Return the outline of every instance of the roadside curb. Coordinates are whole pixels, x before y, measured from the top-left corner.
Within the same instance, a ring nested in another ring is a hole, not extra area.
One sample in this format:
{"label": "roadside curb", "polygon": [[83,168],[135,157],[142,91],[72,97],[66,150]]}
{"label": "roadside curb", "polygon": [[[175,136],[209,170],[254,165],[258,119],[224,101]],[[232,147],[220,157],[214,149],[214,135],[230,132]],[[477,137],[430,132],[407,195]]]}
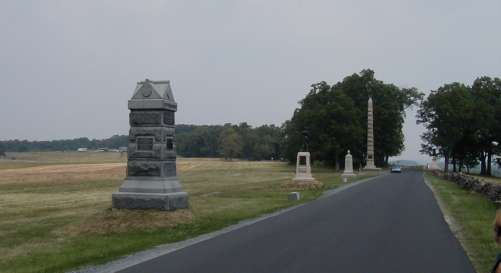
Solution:
{"label": "roadside curb", "polygon": [[120,271],[133,266],[147,261],[185,248],[211,239],[225,234],[283,214],[301,207],[317,200],[326,198],[361,184],[368,181],[388,175],[386,172],[372,177],[367,178],[351,183],[342,185],[336,188],[323,192],[321,196],[314,200],[293,206],[271,213],[260,216],[256,218],[244,220],[238,223],[213,232],[201,235],[193,238],[178,242],[159,245],[150,249],[137,252],[110,262],[100,265],[83,267],[67,273],[110,273]]}
{"label": "roadside curb", "polygon": [[467,247],[464,243],[464,238],[462,238],[461,229],[460,225],[451,216],[447,215],[447,209],[445,205],[434,188],[431,183],[426,177],[426,173],[423,171],[423,180],[425,184],[429,189],[431,191],[434,198],[441,212],[442,217],[447,224],[451,232],[460,244],[473,267],[471,251]]}
{"label": "roadside curb", "polygon": [[457,239],[461,242],[461,241],[458,235],[459,235],[460,228],[453,218],[449,217],[446,212],[447,210],[444,203],[443,202],[438,195],[436,191],[431,184],[431,183],[426,177],[424,172],[423,175],[423,180],[432,193],[440,209],[444,220],[448,225],[451,231]]}

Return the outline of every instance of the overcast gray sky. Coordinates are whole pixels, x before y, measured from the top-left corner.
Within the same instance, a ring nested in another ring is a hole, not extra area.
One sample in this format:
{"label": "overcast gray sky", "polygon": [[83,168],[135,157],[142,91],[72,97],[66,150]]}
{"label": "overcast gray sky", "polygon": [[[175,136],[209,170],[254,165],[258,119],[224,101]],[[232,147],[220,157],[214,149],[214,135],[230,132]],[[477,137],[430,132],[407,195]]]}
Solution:
{"label": "overcast gray sky", "polygon": [[[459,81],[469,84],[479,75],[501,76],[501,0],[445,0],[441,1],[417,0],[339,0],[335,1],[265,0],[241,1],[230,0],[128,1],[123,0],[111,1],[15,1],[2,0],[0,4],[0,96],[0,139],[20,139],[41,140],[79,137],[104,138],[116,133],[125,134],[128,129],[127,101],[132,94],[136,82],[147,77],[153,80],[170,80],[179,106],[177,123],[216,124],[246,121],[253,125],[272,123],[279,124],[290,118],[299,101],[307,92],[311,83],[323,80],[333,83],[352,73],[368,68],[374,69],[377,78],[404,87],[415,86],[426,93],[446,82]],[[423,158],[418,154],[420,130],[411,112],[406,122],[405,131],[407,148],[402,158]]]}

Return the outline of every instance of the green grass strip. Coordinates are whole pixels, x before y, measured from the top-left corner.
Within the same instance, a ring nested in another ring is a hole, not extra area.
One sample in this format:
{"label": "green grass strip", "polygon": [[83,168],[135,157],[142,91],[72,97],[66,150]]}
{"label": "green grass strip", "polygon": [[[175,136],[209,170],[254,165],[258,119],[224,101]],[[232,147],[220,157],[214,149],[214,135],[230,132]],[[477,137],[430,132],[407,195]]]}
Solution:
{"label": "green grass strip", "polygon": [[490,272],[496,256],[499,251],[499,247],[494,243],[493,223],[496,210],[496,205],[484,196],[474,192],[463,189],[454,183],[426,173],[426,178],[430,183],[434,190],[436,196],[439,200],[445,216],[452,218],[448,221],[452,229],[464,247],[477,272],[479,273]]}

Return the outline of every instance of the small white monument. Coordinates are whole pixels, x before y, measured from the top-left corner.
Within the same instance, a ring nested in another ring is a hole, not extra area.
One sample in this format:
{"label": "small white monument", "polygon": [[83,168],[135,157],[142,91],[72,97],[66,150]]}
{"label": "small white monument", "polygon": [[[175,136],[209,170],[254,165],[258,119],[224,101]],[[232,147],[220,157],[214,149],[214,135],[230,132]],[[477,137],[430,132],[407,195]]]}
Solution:
{"label": "small white monument", "polygon": [[299,183],[311,183],[315,182],[315,180],[312,175],[311,173],[310,154],[309,152],[298,152],[297,156],[296,169],[296,175],[294,179],[294,182]]}
{"label": "small white monument", "polygon": [[437,158],[434,156],[432,159],[431,165],[430,165],[429,169],[432,170],[438,170],[439,168],[437,164]]}
{"label": "small white monument", "polygon": [[343,173],[342,176],[353,176],[357,175],[353,172],[353,161],[351,153],[350,155],[350,150],[348,150],[346,155],[345,158],[345,168]]}

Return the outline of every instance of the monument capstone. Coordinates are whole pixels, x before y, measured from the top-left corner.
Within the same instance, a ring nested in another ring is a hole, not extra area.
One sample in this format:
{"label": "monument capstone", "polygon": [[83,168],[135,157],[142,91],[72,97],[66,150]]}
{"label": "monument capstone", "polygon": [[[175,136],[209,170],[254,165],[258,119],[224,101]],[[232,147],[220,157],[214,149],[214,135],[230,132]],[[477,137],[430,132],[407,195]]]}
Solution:
{"label": "monument capstone", "polygon": [[132,97],[128,102],[130,127],[128,143],[128,158],[126,174],[126,179],[120,187],[118,192],[112,193],[112,203],[114,208],[175,210],[175,209],[188,207],[188,195],[183,190],[176,174],[175,127],[175,113],[177,109],[177,104],[174,99],[169,81],[151,81],[147,79],[143,82],[138,82]]}

